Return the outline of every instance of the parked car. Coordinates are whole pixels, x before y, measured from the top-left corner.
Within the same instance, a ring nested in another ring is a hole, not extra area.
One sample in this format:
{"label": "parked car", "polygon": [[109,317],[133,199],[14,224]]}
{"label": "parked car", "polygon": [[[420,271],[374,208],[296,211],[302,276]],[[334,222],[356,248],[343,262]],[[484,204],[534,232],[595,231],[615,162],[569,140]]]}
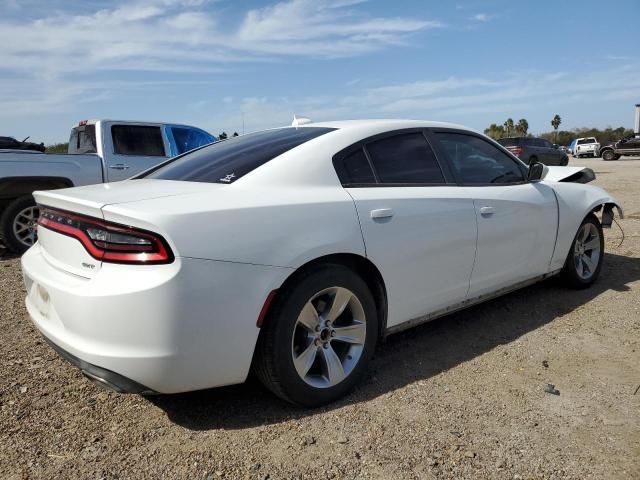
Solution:
{"label": "parked car", "polygon": [[36,241],[36,224],[38,217],[38,209],[31,194],[35,190],[52,189],[123,180],[170,158],[202,145],[215,141],[215,137],[200,129],[186,125],[106,120],[81,121],[71,129],[68,154],[45,154],[32,152],[0,151],[0,235],[9,249],[17,253],[22,253]]}
{"label": "parked car", "polygon": [[600,148],[600,155],[605,161],[618,160],[622,155],[633,156],[640,155],[640,136],[631,135],[612,144],[604,146]]}
{"label": "parked car", "polygon": [[529,165],[533,163],[540,162],[546,165],[565,166],[568,164],[568,157],[566,153],[553,146],[550,142],[541,138],[527,137],[505,137],[497,141],[520,159],[526,164]]}
{"label": "parked car", "polygon": [[99,384],[121,392],[172,393],[242,383],[252,366],[263,383],[281,398],[305,406],[318,406],[343,396],[363,376],[379,338],[560,273],[568,286],[588,288],[598,277],[604,256],[603,227],[610,227],[617,202],[600,187],[569,182],[592,170],[573,167],[527,166],[497,143],[463,127],[445,123],[396,120],[373,120],[322,123],[260,131],[202,147],[123,182],[34,193],[40,209],[38,241],[22,258],[28,311],[35,325],[55,350]]}
{"label": "parked car", "polygon": [[0,151],[4,150],[29,151],[34,151],[45,152],[45,147],[43,142],[39,144],[31,142],[27,142],[29,137],[25,138],[23,141],[19,141],[12,137],[0,136]]}
{"label": "parked car", "polygon": [[561,151],[565,153],[568,153],[568,147],[563,145],[556,146],[554,143],[554,148],[558,148]]}
{"label": "parked car", "polygon": [[573,155],[577,158],[580,158],[584,156],[589,156],[598,157],[599,153],[600,145],[595,137],[587,137],[585,138],[580,138],[576,139],[576,143]]}
{"label": "parked car", "polygon": [[577,143],[577,140],[574,139],[568,146],[567,148],[567,152],[572,155],[574,155],[576,143]]}

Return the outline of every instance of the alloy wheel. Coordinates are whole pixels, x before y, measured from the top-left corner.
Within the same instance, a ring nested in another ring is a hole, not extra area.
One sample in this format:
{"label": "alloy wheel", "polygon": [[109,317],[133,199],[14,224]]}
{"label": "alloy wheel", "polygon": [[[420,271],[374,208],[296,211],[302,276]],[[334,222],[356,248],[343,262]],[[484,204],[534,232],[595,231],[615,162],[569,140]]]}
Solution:
{"label": "alloy wheel", "polygon": [[574,247],[574,265],[578,276],[584,280],[588,280],[594,275],[599,263],[601,252],[601,241],[599,232],[595,225],[591,223],[585,223],[578,232]]}
{"label": "alloy wheel", "polygon": [[13,223],[13,232],[16,239],[22,244],[28,247],[32,246],[37,241],[37,223],[39,214],[39,210],[37,206],[30,206],[20,211],[15,217]]}
{"label": "alloy wheel", "polygon": [[348,377],[357,365],[363,353],[366,337],[366,321],[364,309],[360,301],[354,293],[344,287],[330,287],[317,293],[307,301],[299,315],[295,325],[292,343],[292,357],[295,368],[302,381],[315,388],[328,388],[336,385]]}

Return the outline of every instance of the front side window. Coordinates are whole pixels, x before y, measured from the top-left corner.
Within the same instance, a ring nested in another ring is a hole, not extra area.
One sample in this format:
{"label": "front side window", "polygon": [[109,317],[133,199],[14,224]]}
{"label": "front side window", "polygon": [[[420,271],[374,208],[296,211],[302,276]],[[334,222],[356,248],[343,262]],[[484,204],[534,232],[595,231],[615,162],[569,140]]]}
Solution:
{"label": "front side window", "polygon": [[140,156],[165,156],[165,152],[163,140],[160,127],[152,126],[128,125],[113,125],[111,130],[113,141],[114,153],[119,155]]}
{"label": "front side window", "polygon": [[209,145],[163,164],[157,168],[146,173],[145,178],[229,184],[286,152],[308,141],[334,130],[333,128],[310,127],[296,128],[283,128],[263,131],[235,137]]}
{"label": "front side window", "polygon": [[435,134],[447,154],[459,181],[464,184],[501,184],[520,183],[525,181],[523,173],[516,161],[497,148],[481,138],[470,135],[455,133],[445,133],[441,132]]}
{"label": "front side window", "polygon": [[416,132],[396,135],[372,142],[367,144],[366,148],[380,183],[413,184],[442,184],[446,183],[438,162],[425,137],[421,132]]}

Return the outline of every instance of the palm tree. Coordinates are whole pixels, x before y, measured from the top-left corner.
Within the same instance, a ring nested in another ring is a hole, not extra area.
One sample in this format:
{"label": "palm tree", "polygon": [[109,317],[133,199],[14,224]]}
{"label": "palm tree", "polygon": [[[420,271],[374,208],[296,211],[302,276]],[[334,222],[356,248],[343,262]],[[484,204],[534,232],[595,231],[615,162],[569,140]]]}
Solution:
{"label": "palm tree", "polygon": [[561,117],[557,114],[556,113],[551,122],[552,127],[553,125],[555,136],[554,134],[555,139],[555,143],[557,143],[557,141],[558,129],[561,123]]}
{"label": "palm tree", "polygon": [[522,136],[526,136],[527,134],[529,125],[526,119],[525,120],[524,118],[519,120],[515,128]]}
{"label": "palm tree", "polygon": [[504,128],[506,132],[506,136],[508,137],[513,129],[514,127],[514,123],[513,119],[509,118],[504,122]]}

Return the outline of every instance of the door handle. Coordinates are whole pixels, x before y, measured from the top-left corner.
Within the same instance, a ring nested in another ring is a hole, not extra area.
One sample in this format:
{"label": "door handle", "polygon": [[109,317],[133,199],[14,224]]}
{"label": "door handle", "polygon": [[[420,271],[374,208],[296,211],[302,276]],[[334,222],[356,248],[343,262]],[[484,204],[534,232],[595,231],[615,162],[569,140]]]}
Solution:
{"label": "door handle", "polygon": [[380,219],[391,218],[394,214],[394,213],[393,209],[389,208],[384,208],[382,209],[377,209],[371,210],[370,215],[371,219]]}
{"label": "door handle", "polygon": [[480,208],[480,214],[483,216],[490,216],[494,214],[494,207],[489,206],[485,206]]}
{"label": "door handle", "polygon": [[125,164],[115,164],[109,166],[110,169],[119,170],[124,170],[129,169],[129,166]]}

